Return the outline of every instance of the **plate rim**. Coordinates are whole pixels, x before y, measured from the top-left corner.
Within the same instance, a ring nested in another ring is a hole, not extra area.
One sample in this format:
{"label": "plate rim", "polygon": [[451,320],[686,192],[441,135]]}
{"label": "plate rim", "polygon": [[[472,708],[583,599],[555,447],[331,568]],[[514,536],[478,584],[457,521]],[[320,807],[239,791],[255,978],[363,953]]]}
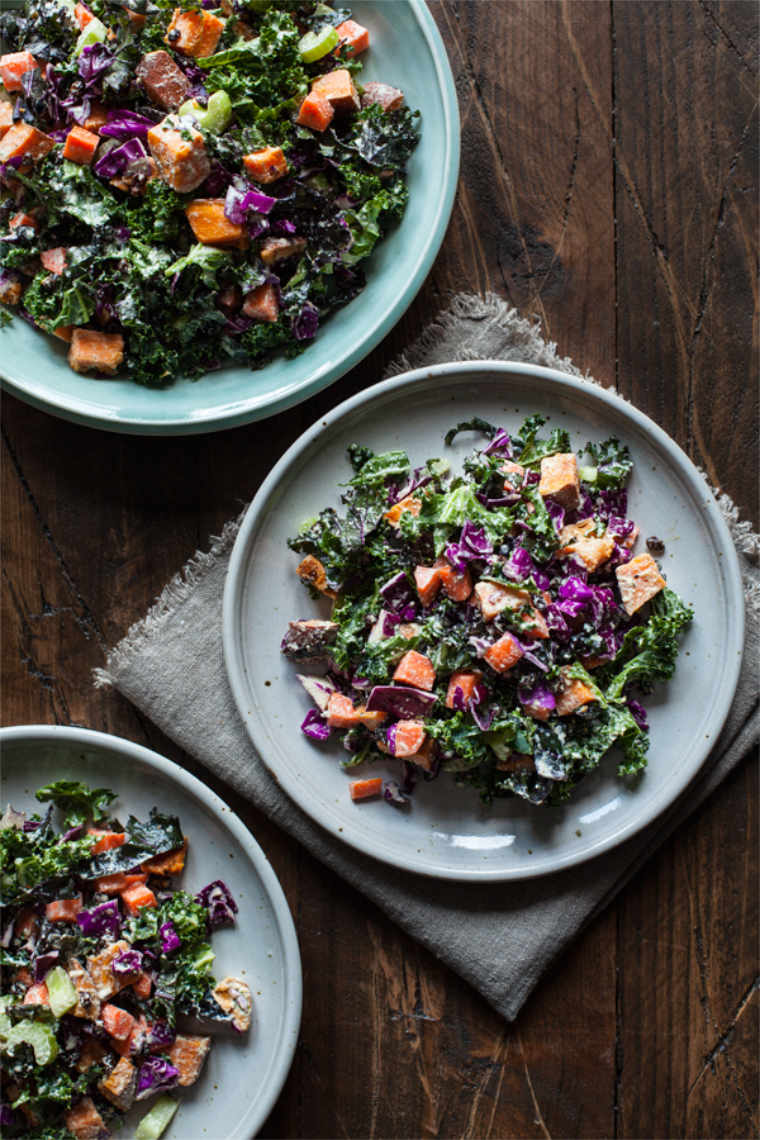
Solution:
{"label": "plate rim", "polygon": [[426,0],[403,0],[410,9],[428,46],[437,77],[443,112],[446,152],[444,156],[445,183],[428,238],[417,259],[414,267],[392,308],[379,318],[371,333],[336,363],[323,369],[316,377],[309,373],[284,393],[261,404],[254,397],[235,404],[235,410],[226,412],[217,406],[196,417],[168,418],[125,417],[120,413],[110,414],[105,408],[95,413],[82,398],[41,390],[39,381],[30,386],[9,376],[9,364],[0,362],[0,388],[25,403],[66,421],[119,434],[158,436],[200,435],[233,428],[268,418],[303,402],[339,380],[364,359],[400,321],[423,285],[442,246],[453,208],[459,177],[461,150],[461,124],[455,83],[447,51]]}
{"label": "plate rim", "polygon": [[243,1118],[228,1140],[250,1140],[257,1135],[273,1108],[289,1075],[300,1033],[303,998],[302,967],[297,935],[292,915],[282,887],[265,853],[253,835],[224,800],[196,776],[155,751],[122,737],[83,727],[39,724],[0,726],[0,752],[5,745],[18,741],[26,743],[60,741],[78,747],[97,747],[127,758],[137,760],[159,771],[171,781],[179,783],[187,793],[215,812],[223,825],[227,826],[255,868],[273,908],[278,930],[285,949],[283,964],[287,985],[292,993],[292,1001],[287,1003],[278,1049],[279,1055],[274,1073],[258,1107],[249,1113],[250,1120]]}
{"label": "plate rim", "polygon": [[[650,418],[618,394],[584,378],[541,365],[493,360],[475,360],[438,364],[409,371],[380,382],[350,397],[322,416],[295,441],[269,473],[246,511],[230,556],[223,597],[223,648],[226,671],[236,705],[256,753],[286,792],[327,834],[381,863],[431,878],[476,882],[520,880],[535,878],[578,865],[622,844],[668,810],[698,774],[714,746],[730,710],[742,667],[744,636],[744,597],[738,557],[725,520],[706,480],[676,442]],[[650,814],[644,813],[578,853],[550,859],[538,867],[492,868],[434,867],[427,858],[409,853],[403,863],[392,852],[378,851],[374,843],[366,841],[360,829],[332,829],[297,796],[298,790],[288,771],[275,771],[268,761],[267,730],[253,713],[242,654],[242,640],[236,636],[249,550],[269,502],[284,475],[320,435],[336,428],[346,417],[388,393],[427,380],[476,371],[482,380],[494,381],[515,375],[533,375],[574,393],[587,392],[627,419],[669,454],[692,495],[702,501],[708,524],[712,527],[726,583],[728,618],[727,667],[722,673],[709,740],[702,740],[692,753],[698,757],[674,781],[667,797]]]}

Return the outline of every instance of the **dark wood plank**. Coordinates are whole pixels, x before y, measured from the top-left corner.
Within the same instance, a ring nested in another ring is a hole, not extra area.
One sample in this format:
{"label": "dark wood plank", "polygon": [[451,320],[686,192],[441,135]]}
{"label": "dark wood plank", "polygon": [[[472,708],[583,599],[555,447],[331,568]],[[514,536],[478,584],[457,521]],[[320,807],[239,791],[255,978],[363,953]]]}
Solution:
{"label": "dark wood plank", "polygon": [[143,742],[199,773],[229,801],[259,839],[283,884],[299,930],[305,977],[304,1023],[292,1073],[263,1134],[284,1137],[750,1136],[756,1133],[757,787],[749,771],[738,772],[587,931],[544,980],[514,1026],[507,1026],[460,980],[180,751],[117,694],[92,689],[89,672],[191,553],[240,509],[285,447],[324,410],[377,378],[457,289],[494,289],[540,320],[564,353],[652,413],[748,511],[755,507],[751,343],[757,178],[752,119],[758,17],[752,4],[549,3],[508,0],[487,4],[449,0],[432,4],[457,80],[463,123],[463,175],[446,243],[423,290],[402,321],[364,365],[315,400],[262,424],[199,439],[145,440],[117,437],[61,423],[6,397],[3,404],[2,722],[82,723]]}

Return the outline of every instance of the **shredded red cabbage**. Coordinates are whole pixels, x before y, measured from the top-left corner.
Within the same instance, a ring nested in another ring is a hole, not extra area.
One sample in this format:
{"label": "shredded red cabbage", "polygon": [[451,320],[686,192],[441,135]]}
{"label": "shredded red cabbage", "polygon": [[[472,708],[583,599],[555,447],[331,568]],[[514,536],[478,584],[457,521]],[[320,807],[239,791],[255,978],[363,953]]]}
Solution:
{"label": "shredded red cabbage", "polygon": [[179,1070],[168,1061],[160,1057],[149,1057],[141,1066],[138,1074],[136,1099],[140,1100],[154,1093],[177,1085],[179,1078]]}
{"label": "shredded red cabbage", "polygon": [[75,919],[85,935],[102,935],[107,933],[116,938],[120,933],[122,924],[117,900],[111,900],[87,910],[81,910]]}
{"label": "shredded red cabbage", "polygon": [[315,740],[322,741],[326,740],[330,737],[331,730],[320,713],[315,709],[310,709],[300,726],[302,733],[308,737]]}
{"label": "shredded red cabbage", "polygon": [[234,917],[238,912],[238,907],[230,891],[222,880],[217,880],[210,883],[195,896],[196,900],[207,908],[209,925],[213,929],[227,923],[234,923]]}

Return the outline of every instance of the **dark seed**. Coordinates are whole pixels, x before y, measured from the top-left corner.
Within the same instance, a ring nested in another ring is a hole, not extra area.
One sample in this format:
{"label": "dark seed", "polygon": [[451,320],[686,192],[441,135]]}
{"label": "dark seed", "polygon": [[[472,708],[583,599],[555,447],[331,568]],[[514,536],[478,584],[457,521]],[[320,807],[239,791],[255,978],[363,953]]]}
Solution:
{"label": "dark seed", "polygon": [[665,551],[665,543],[658,536],[651,536],[646,539],[646,545],[648,550],[653,554],[662,555]]}
{"label": "dark seed", "polygon": [[167,39],[172,43],[176,43],[180,38],[181,34],[178,29],[173,29],[168,32]]}

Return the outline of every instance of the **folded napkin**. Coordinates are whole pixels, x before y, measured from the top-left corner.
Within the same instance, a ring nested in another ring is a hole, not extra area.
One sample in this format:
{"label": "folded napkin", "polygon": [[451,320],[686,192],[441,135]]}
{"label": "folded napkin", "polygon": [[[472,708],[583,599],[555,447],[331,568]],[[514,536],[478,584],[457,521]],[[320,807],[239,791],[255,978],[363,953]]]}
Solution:
{"label": "folded napkin", "polygon": [[[760,537],[739,521],[736,506],[723,494],[717,497],[736,544],[744,577],[747,613],[744,673],[722,737],[698,777],[664,816],[620,847],[589,863],[534,880],[481,885],[434,880],[390,868],[339,843],[313,822],[283,792],[254,751],[238,714],[227,682],[222,649],[222,596],[230,552],[239,524],[231,521],[207,553],[198,553],[167,587],[150,611],[107,656],[106,668],[96,671],[96,684],[114,685],[174,741],[247,798],[313,854],[373,900],[389,916],[467,980],[506,1018],[513,1019],[550,962],[557,957],[586,922],[615,895],[642,863],[748,753],[760,736],[760,712],[756,671],[760,617]],[[557,357],[556,346],[542,340],[537,326],[496,297],[459,296],[407,354],[395,362],[389,374],[448,360],[499,359],[536,363],[579,374],[570,361]]]}

